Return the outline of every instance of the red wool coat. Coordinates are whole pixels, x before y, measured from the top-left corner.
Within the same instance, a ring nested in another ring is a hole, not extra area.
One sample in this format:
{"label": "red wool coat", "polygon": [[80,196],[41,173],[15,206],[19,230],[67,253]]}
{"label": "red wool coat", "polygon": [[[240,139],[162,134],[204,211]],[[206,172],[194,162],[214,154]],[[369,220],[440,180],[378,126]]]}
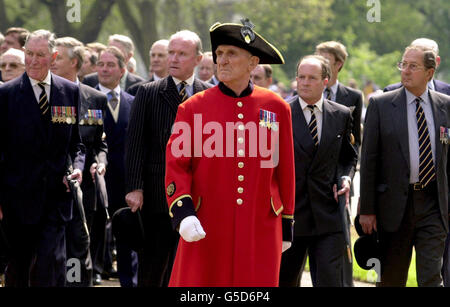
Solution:
{"label": "red wool coat", "polygon": [[[186,216],[196,214],[206,234],[205,238],[196,242],[189,243],[180,238],[169,286],[278,286],[278,282],[283,240],[291,240],[289,233],[293,225],[295,182],[292,125],[289,105],[273,92],[256,86],[249,96],[238,98],[228,96],[217,86],[194,96],[179,106],[173,132],[167,146],[166,157],[166,195],[175,227]],[[267,151],[272,141],[278,145],[278,154],[272,155],[272,168],[266,165],[270,159]],[[290,227],[284,227],[286,220]],[[267,128],[269,121],[271,129]]]}

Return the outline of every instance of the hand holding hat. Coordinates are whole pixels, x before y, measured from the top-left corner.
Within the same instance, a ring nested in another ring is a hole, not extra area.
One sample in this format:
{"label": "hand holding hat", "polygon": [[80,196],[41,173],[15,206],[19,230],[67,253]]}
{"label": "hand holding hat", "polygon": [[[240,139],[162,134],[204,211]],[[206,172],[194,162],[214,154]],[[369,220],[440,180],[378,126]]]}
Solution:
{"label": "hand holding hat", "polygon": [[197,217],[193,215],[192,215],[183,219],[180,224],[179,232],[182,238],[187,242],[193,242],[198,241],[204,238],[206,235]]}

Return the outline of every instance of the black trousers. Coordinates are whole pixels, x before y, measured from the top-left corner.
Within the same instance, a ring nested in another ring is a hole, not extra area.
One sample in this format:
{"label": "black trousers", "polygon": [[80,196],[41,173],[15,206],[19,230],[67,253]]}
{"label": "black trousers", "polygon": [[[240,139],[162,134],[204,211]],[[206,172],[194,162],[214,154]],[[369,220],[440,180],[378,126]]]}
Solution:
{"label": "black trousers", "polygon": [[138,253],[138,287],[167,287],[169,281],[176,252],[177,244],[179,237],[178,233],[173,230],[170,218],[167,213],[151,213],[147,212],[143,214],[143,220],[145,236],[145,242],[144,249]]}
{"label": "black trousers", "polygon": [[315,273],[312,279],[314,287],[342,287],[342,264],[343,250],[342,248],[344,239],[342,232],[314,236],[296,236],[290,249],[289,249],[282,254],[279,283],[280,287],[298,287],[303,270],[305,258],[308,252],[310,262],[310,267]]}
{"label": "black trousers", "polygon": [[10,219],[6,213],[2,223],[9,244],[11,248],[5,275],[6,286],[23,288],[32,286],[41,287],[61,287],[65,286],[66,280],[66,266],[65,223],[59,218],[59,214],[54,209],[38,225],[28,225],[22,224],[16,220]]}
{"label": "black trousers", "polygon": [[[82,217],[83,212],[80,211],[76,204],[74,204],[72,220],[67,223],[66,230],[66,247],[67,259],[77,259],[80,264],[80,279],[67,280],[67,286],[72,287],[88,287],[92,286],[92,276],[93,272],[92,263],[90,252],[90,243],[89,230],[84,227],[88,227],[88,225],[85,226],[83,222],[84,217]],[[83,197],[87,194],[83,193]]]}
{"label": "black trousers", "polygon": [[418,286],[427,286],[434,287],[442,285],[442,280],[441,271],[445,242],[447,234],[443,225],[437,200],[437,190],[435,185],[431,184],[430,188],[425,191],[415,191],[410,187],[408,194],[408,199],[405,211],[399,230],[394,233],[385,232],[381,230],[380,236],[381,250],[381,282],[377,286],[403,287],[406,285],[413,247],[415,248],[416,254],[416,269]]}

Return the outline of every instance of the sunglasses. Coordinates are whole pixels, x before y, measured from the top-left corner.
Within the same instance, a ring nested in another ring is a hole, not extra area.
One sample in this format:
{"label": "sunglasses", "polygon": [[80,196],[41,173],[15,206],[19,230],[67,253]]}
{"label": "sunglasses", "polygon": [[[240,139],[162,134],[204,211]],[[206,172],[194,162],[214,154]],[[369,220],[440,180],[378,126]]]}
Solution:
{"label": "sunglasses", "polygon": [[12,62],[14,63],[1,63],[0,66],[1,69],[5,69],[9,64],[10,68],[15,69],[16,69],[22,65],[23,64]]}

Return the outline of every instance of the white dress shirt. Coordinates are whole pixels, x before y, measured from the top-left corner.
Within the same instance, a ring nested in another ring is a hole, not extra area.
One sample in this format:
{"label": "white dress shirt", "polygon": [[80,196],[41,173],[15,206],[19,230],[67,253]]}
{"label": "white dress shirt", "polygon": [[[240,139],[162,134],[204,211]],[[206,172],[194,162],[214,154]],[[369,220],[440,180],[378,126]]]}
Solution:
{"label": "white dress shirt", "polygon": [[39,103],[39,98],[42,92],[42,90],[40,86],[37,84],[41,83],[45,83],[44,87],[46,91],[47,97],[49,103],[50,105],[50,100],[51,80],[51,75],[49,71],[46,77],[43,81],[40,81],[33,79],[30,77],[29,78],[32,88],[36,98],[37,103]]}

